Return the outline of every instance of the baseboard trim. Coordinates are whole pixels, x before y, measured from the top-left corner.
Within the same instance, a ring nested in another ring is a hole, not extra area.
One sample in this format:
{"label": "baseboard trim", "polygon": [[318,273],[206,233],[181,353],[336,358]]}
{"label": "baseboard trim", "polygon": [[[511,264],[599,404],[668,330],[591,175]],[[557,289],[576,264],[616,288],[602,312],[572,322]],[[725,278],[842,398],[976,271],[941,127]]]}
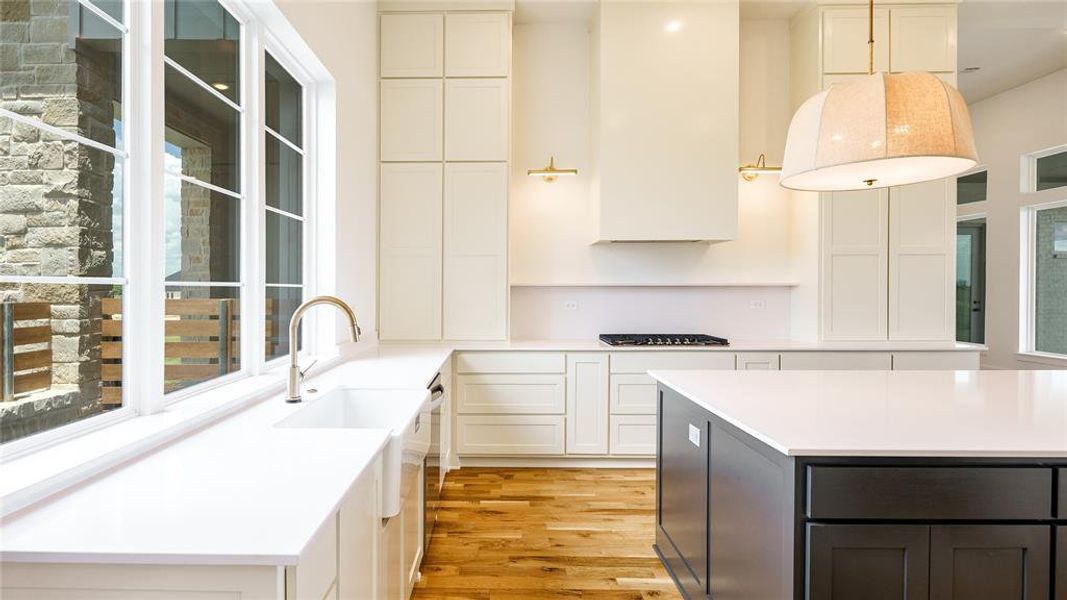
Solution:
{"label": "baseboard trim", "polygon": [[459,468],[467,467],[556,468],[654,468],[656,464],[655,458],[634,458],[600,457],[581,458],[569,457],[459,457]]}

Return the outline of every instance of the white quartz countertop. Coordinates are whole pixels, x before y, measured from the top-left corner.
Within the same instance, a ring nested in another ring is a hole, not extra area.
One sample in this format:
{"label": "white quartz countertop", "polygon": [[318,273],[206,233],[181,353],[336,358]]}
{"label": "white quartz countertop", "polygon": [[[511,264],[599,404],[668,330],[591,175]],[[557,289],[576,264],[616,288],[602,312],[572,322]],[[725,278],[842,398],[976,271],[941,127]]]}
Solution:
{"label": "white quartz countertop", "polygon": [[[389,434],[387,430],[275,428],[274,424],[303,406],[286,404],[281,394],[276,394],[200,431],[5,519],[0,525],[0,561],[193,564],[293,565],[319,528],[334,513],[351,485],[378,456]],[[402,349],[375,349],[306,381],[304,388],[327,388],[339,384],[361,388],[425,388],[450,354],[448,348],[412,348]]]}
{"label": "white quartz countertop", "polygon": [[793,456],[996,457],[1067,458],[1067,371],[693,371],[664,370],[650,372],[651,376],[736,427],[782,453]]}
{"label": "white quartz countertop", "polygon": [[[979,352],[988,349],[984,345],[954,342],[900,342],[894,341],[862,342],[813,342],[790,340],[730,340],[730,346],[610,346],[596,339],[558,340],[532,340],[449,342],[442,344],[455,351],[542,351],[569,352],[592,351],[609,352],[686,351],[726,352],[807,352],[866,352],[921,351],[944,352]],[[382,348],[403,348],[409,345],[403,343],[383,343]]]}

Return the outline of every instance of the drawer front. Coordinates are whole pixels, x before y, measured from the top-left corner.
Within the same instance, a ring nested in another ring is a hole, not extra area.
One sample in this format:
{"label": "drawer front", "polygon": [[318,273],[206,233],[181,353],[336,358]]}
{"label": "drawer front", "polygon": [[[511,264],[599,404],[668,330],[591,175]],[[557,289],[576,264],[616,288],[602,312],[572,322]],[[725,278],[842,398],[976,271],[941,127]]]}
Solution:
{"label": "drawer front", "polygon": [[947,467],[943,468],[909,467],[833,467],[811,466],[807,470],[808,517],[814,519],[926,519],[949,520],[975,519],[992,520],[1049,519],[1052,511],[1052,468]]}
{"label": "drawer front", "polygon": [[489,375],[457,375],[456,398],[457,414],[565,414],[565,375],[524,374],[491,374]]}
{"label": "drawer front", "polygon": [[779,370],[780,364],[780,355],[777,353],[739,353],[737,356],[737,370]]}
{"label": "drawer front", "polygon": [[480,352],[466,352],[458,355],[456,359],[456,373],[565,373],[565,355],[561,353],[537,352],[510,352],[502,353]]}
{"label": "drawer front", "polygon": [[457,450],[462,455],[564,455],[564,416],[531,415],[521,416],[474,416],[462,415],[457,417]]}
{"label": "drawer front", "polygon": [[[1057,495],[1058,503],[1056,516],[1061,519],[1067,519],[1067,468],[1059,468],[1057,471],[1058,491]],[[1067,600],[1067,594],[1065,594],[1065,600]]]}
{"label": "drawer front", "polygon": [[656,452],[656,446],[657,432],[655,415],[624,415],[610,415],[610,454],[615,455],[638,456],[653,456]]}
{"label": "drawer front", "polygon": [[615,374],[610,376],[610,414],[639,415],[655,415],[657,408],[657,388],[655,380],[645,374]]}
{"label": "drawer front", "polygon": [[875,352],[823,352],[794,352],[781,354],[780,365],[781,370],[888,370],[892,368],[892,357],[891,353]]}
{"label": "drawer front", "polygon": [[979,370],[979,354],[975,352],[905,352],[893,354],[893,370]]}
{"label": "drawer front", "polygon": [[734,370],[736,361],[736,355],[730,352],[712,351],[694,351],[686,352],[668,351],[642,352],[616,352],[611,354],[610,367],[611,373],[628,373],[643,374],[650,370],[663,369],[693,369]]}

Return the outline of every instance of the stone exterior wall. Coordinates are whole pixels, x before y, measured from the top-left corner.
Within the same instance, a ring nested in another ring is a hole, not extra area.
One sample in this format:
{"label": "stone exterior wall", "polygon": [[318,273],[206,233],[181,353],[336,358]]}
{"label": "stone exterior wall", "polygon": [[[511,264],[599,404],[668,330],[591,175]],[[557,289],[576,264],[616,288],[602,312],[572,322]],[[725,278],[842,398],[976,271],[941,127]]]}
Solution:
{"label": "stone exterior wall", "polygon": [[[116,158],[110,153],[63,139],[26,124],[8,119],[0,121],[0,275],[114,277],[114,235],[112,221],[113,197]],[[91,39],[79,37],[78,4],[55,0],[1,0],[0,11],[0,107],[112,146],[116,144],[114,125],[117,92],[116,63],[110,50],[120,44],[120,32],[95,32]],[[65,410],[89,414],[100,410],[100,296],[111,292],[107,287],[78,285],[3,284],[0,288],[0,302],[42,301],[52,304],[53,391],[28,398],[40,405],[43,398],[60,398]],[[31,419],[24,406],[6,409]]]}

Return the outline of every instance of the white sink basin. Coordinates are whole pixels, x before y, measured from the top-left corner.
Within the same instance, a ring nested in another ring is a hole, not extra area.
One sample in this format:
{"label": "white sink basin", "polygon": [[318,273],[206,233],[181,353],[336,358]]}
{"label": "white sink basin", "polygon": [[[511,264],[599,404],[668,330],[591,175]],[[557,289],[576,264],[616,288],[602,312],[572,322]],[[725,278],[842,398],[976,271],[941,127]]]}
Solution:
{"label": "white sink basin", "polygon": [[418,471],[427,453],[430,442],[430,426],[429,391],[424,389],[388,390],[346,388],[342,387],[328,391],[318,398],[306,402],[304,406],[274,426],[284,428],[340,428],[389,430],[390,434],[383,452],[382,496],[383,518],[394,516],[399,513],[401,496],[410,485],[418,485]]}

